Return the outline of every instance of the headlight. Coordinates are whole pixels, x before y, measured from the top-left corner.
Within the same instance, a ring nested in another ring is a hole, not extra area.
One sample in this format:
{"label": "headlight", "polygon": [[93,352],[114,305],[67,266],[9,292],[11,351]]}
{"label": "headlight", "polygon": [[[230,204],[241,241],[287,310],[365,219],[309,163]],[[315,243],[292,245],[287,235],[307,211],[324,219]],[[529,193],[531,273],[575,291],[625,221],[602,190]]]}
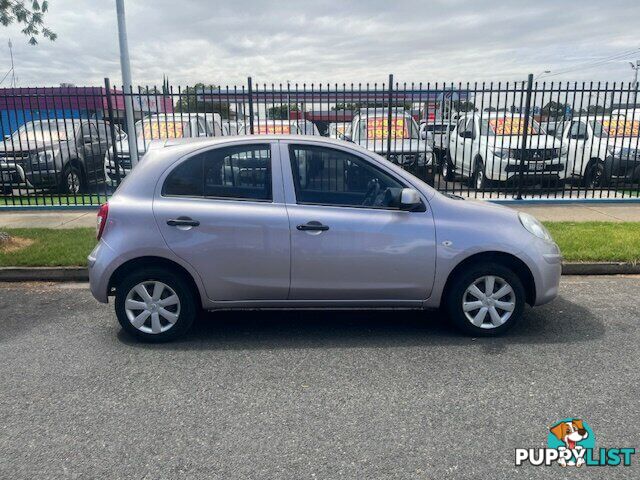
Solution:
{"label": "headlight", "polygon": [[497,157],[502,158],[509,158],[511,152],[507,149],[491,149],[492,154]]}
{"label": "headlight", "polygon": [[36,154],[32,159],[32,164],[40,166],[48,166],[53,164],[55,158],[58,154],[59,150],[46,150]]}
{"label": "headlight", "polygon": [[616,156],[620,155],[622,151],[622,147],[618,146],[608,146],[607,149],[608,153],[609,153],[612,155]]}
{"label": "headlight", "polygon": [[533,216],[519,211],[518,216],[521,223],[526,230],[537,237],[547,241],[553,241],[552,237],[544,226]]}

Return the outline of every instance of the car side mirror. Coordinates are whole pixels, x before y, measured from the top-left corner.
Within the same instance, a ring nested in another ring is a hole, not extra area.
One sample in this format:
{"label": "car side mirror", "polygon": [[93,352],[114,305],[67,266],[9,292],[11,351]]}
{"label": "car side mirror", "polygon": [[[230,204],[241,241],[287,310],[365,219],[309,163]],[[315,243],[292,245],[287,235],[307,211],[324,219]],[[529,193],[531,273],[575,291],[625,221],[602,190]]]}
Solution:
{"label": "car side mirror", "polygon": [[426,140],[427,135],[426,134],[426,130],[425,132],[424,130],[420,132],[420,136],[422,140]]}
{"label": "car side mirror", "polygon": [[84,136],[83,134],[82,140],[83,144],[89,144],[93,142],[93,139],[91,135],[89,134],[85,134]]}
{"label": "car side mirror", "polygon": [[400,209],[406,211],[413,211],[421,207],[422,203],[419,193],[415,190],[411,188],[403,188],[401,192],[400,199]]}
{"label": "car side mirror", "polygon": [[578,140],[585,140],[587,135],[579,133],[577,134],[571,134],[570,137],[571,139]]}
{"label": "car side mirror", "polygon": [[460,133],[460,137],[464,138],[465,139],[473,139],[474,137],[474,135],[472,131],[465,131]]}

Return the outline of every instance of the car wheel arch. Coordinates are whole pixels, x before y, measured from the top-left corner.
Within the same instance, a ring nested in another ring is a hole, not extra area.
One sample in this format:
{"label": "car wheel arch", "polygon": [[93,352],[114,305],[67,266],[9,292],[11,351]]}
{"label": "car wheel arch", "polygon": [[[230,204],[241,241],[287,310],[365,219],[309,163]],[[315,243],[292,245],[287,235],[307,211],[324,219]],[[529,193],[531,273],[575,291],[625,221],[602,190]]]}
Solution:
{"label": "car wheel arch", "polygon": [[441,299],[445,299],[454,280],[458,274],[473,265],[485,263],[497,263],[511,269],[520,279],[525,289],[526,295],[526,302],[530,305],[534,305],[536,298],[536,289],[534,276],[530,269],[525,262],[516,256],[510,253],[499,251],[485,251],[476,253],[466,257],[457,263],[449,273],[441,294]]}
{"label": "car wheel arch", "polygon": [[174,272],[183,277],[192,287],[197,301],[199,305],[203,304],[202,299],[203,292],[192,274],[185,267],[174,261],[163,257],[153,256],[144,256],[127,260],[117,267],[110,276],[107,289],[108,295],[113,295],[117,287],[128,274],[134,271],[147,267],[165,268]]}

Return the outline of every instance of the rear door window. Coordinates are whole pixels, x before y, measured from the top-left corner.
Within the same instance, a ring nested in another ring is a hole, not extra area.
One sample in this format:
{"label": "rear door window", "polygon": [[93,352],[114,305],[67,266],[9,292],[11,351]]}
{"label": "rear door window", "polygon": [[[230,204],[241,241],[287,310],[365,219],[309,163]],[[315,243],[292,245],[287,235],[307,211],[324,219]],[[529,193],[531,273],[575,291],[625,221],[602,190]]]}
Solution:
{"label": "rear door window", "polygon": [[162,194],[166,196],[183,196],[265,201],[272,201],[271,150],[268,144],[245,145],[212,149],[196,154],[180,164],[168,175],[163,186]]}

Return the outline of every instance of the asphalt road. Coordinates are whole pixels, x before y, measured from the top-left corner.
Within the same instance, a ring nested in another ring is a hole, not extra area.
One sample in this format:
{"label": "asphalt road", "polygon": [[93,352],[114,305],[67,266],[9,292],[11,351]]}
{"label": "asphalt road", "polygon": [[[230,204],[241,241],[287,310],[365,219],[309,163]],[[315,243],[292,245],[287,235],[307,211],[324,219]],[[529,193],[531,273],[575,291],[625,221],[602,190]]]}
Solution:
{"label": "asphalt road", "polygon": [[564,277],[561,297],[550,305],[526,311],[526,318],[507,336],[496,339],[475,339],[458,336],[439,315],[414,312],[253,312],[209,314],[199,321],[189,338],[167,345],[137,344],[120,331],[110,306],[97,304],[83,284],[0,285],[0,478],[20,479],[67,478],[195,478],[326,479],[349,478],[503,479],[524,478],[640,478],[640,453],[634,457],[632,467],[583,467],[580,472],[561,471],[559,467],[514,467],[514,448],[545,446],[549,425],[565,417],[583,417],[594,431],[597,447],[640,447],[640,327],[640,277]]}

